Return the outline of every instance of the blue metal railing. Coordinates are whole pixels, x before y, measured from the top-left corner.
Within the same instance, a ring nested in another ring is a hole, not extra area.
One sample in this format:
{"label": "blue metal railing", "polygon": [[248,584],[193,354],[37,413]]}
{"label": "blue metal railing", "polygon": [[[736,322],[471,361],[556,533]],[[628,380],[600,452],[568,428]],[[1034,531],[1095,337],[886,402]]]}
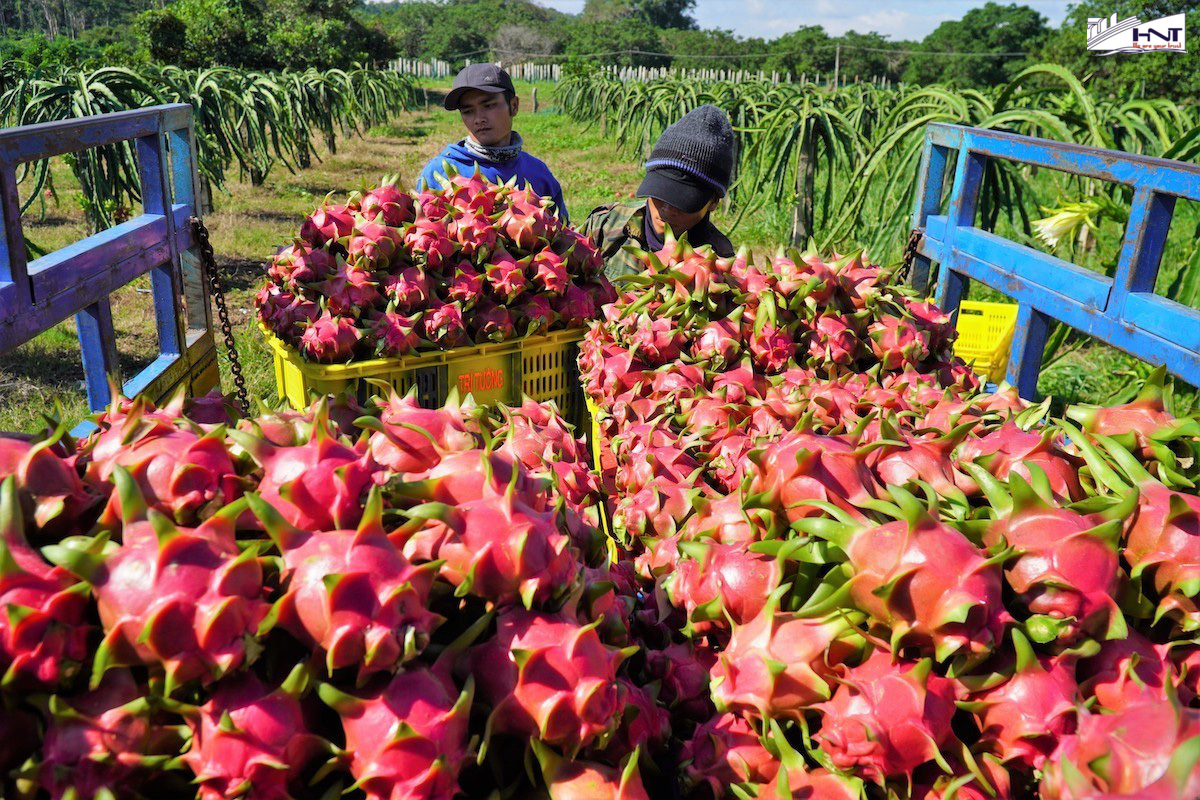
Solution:
{"label": "blue metal railing", "polygon": [[[914,226],[925,230],[913,268],[913,284],[923,292],[928,286],[932,261],[939,263],[937,303],[957,320],[958,308],[970,280],[975,280],[1017,300],[1019,308],[1006,378],[1026,399],[1034,396],[1050,322],[1054,319],[1156,365],[1165,364],[1169,371],[1194,385],[1200,385],[1200,312],[1158,295],[1153,291],[1177,198],[1200,200],[1200,166],[1161,159],[955,125],[930,124],[926,132],[913,218]],[[975,227],[976,212],[987,159],[1008,160],[1130,186],[1134,191],[1132,205],[1113,279]],[[956,152],[954,179],[945,215],[941,213],[943,186],[951,152]]]}
{"label": "blue metal railing", "polygon": [[[144,393],[158,400],[185,383],[192,392],[203,392],[219,383],[206,286],[188,220],[195,213],[196,161],[191,107],[183,103],[0,130],[0,221],[4,227],[0,245],[0,355],[75,315],[90,409],[100,410],[110,402],[110,377],[129,395]],[[16,174],[20,164],[126,141],[135,142],[143,207],[142,215],[27,263]],[[159,351],[153,362],[126,382],[121,382],[109,294],[146,272],[150,273]]]}

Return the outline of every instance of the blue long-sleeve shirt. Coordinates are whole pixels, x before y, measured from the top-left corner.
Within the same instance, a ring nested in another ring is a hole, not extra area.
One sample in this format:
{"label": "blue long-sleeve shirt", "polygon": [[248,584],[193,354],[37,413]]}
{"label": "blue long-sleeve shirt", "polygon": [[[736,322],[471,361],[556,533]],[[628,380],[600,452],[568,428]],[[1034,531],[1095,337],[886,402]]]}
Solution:
{"label": "blue long-sleeve shirt", "polygon": [[482,175],[492,181],[504,183],[517,175],[519,185],[526,184],[539,195],[550,198],[555,205],[556,214],[563,223],[569,223],[567,207],[563,198],[560,184],[543,161],[523,151],[512,161],[501,163],[480,160],[458,142],[450,144],[427,164],[417,182],[418,191],[427,186],[434,187],[442,186],[437,176],[443,176],[443,161],[447,161],[463,175],[472,175],[477,164]]}

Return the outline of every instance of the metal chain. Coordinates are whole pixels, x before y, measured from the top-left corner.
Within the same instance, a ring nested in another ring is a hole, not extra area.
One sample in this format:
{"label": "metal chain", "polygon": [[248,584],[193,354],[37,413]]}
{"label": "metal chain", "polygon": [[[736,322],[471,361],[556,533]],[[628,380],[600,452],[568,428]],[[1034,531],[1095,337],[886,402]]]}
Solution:
{"label": "metal chain", "polygon": [[200,218],[194,216],[190,218],[194,239],[200,251],[202,268],[207,277],[219,320],[228,356],[231,371],[237,394],[243,413],[249,413],[248,395],[222,287],[215,258],[208,231]]}
{"label": "metal chain", "polygon": [[923,228],[918,227],[912,229],[902,256],[902,264],[897,273],[897,283],[907,283],[910,275],[913,263],[918,253],[919,246],[924,233]]}

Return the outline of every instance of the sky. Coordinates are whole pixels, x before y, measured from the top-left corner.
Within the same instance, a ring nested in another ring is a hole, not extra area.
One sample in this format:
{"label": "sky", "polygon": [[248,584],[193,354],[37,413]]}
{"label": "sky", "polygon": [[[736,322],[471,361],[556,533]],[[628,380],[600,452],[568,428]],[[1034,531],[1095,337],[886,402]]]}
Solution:
{"label": "sky", "polygon": [[[851,29],[862,33],[873,31],[887,35],[894,40],[920,40],[944,21],[961,18],[969,9],[985,5],[985,0],[697,0],[694,15],[701,28],[729,29],[744,37],[774,38],[805,25],[820,25],[831,35],[840,35]],[[1052,26],[1057,26],[1065,17],[1068,0],[1019,0],[1047,17]],[[568,13],[580,13],[585,0],[534,0],[540,4]]]}

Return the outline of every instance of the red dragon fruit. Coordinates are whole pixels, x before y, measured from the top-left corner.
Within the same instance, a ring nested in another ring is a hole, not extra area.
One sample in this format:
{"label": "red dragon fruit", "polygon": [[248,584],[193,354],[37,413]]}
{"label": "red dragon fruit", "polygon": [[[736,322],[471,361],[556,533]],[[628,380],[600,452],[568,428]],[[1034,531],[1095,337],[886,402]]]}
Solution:
{"label": "red dragon fruit", "polygon": [[351,262],[339,260],[337,269],[322,282],[316,286],[317,291],[326,298],[326,307],[333,314],[347,314],[373,306],[380,298],[379,288],[370,269],[362,262]]}
{"label": "red dragon fruit", "polygon": [[300,341],[300,351],[308,358],[319,363],[332,363],[350,360],[357,343],[362,336],[362,332],[349,317],[334,315],[327,310],[305,329]]}
{"label": "red dragon fruit", "polygon": [[526,275],[526,270],[532,258],[527,256],[519,261],[501,247],[497,247],[489,262],[484,265],[487,284],[495,296],[503,303],[511,303],[530,286]]}
{"label": "red dragon fruit", "polygon": [[910,363],[918,363],[929,356],[929,335],[909,320],[893,316],[884,316],[870,326],[868,332],[872,349],[885,370],[897,370]]}
{"label": "red dragon fruit", "polygon": [[1166,374],[1165,366],[1159,366],[1147,378],[1137,396],[1129,403],[1108,407],[1073,405],[1067,409],[1066,416],[1075,421],[1088,433],[1108,436],[1143,460],[1162,460],[1171,465],[1175,460],[1169,449],[1169,443],[1180,436],[1195,437],[1200,434],[1200,426],[1194,418],[1176,419],[1170,408],[1170,396],[1164,385]]}
{"label": "red dragon fruit", "polygon": [[346,250],[346,260],[352,263],[360,264],[373,271],[385,271],[403,254],[404,235],[401,229],[369,221],[360,216],[355,218],[355,230],[341,242]]}
{"label": "red dragon fruit", "polygon": [[516,332],[512,313],[507,307],[498,305],[485,299],[477,307],[471,321],[474,332],[474,340],[478,342],[489,341],[500,342],[514,337]]}
{"label": "red dragon fruit", "polygon": [[406,316],[395,311],[394,305],[389,304],[388,308],[369,323],[370,336],[376,343],[376,352],[383,357],[401,357],[418,349],[422,343],[417,331],[420,323],[421,314]]}
{"label": "red dragon fruit", "polygon": [[1015,655],[1013,674],[997,686],[971,693],[961,707],[974,713],[978,719],[983,747],[994,752],[1002,763],[1024,769],[1039,769],[1057,746],[1061,737],[1075,732],[1077,691],[1072,657],[1038,657],[1023,634],[1014,629],[1012,633]]}
{"label": "red dragon fruit", "polygon": [[857,359],[861,346],[858,336],[853,328],[849,326],[843,318],[826,313],[818,316],[811,324],[812,333],[809,343],[809,355],[818,364],[827,364],[850,365]]}
{"label": "red dragon fruit", "polygon": [[451,260],[458,248],[457,242],[449,236],[447,226],[444,222],[426,218],[417,219],[406,231],[404,243],[415,257],[432,271],[439,271],[451,263]]}
{"label": "red dragon fruit", "polygon": [[821,747],[837,769],[855,772],[863,777],[880,783],[889,778],[910,778],[917,766],[940,757],[939,749],[953,742],[951,719],[955,712],[955,687],[953,682],[932,672],[932,660],[895,663],[893,653],[877,649],[862,665],[845,670],[831,699],[820,707],[823,714],[821,729],[817,736]]}
{"label": "red dragon fruit", "polygon": [[697,635],[728,631],[730,626],[745,624],[759,614],[782,579],[782,568],[772,556],[748,551],[741,544],[725,545],[719,542],[680,542],[678,548],[682,557],[674,572],[666,578],[664,586],[673,605],[685,611],[688,621],[684,634]]}
{"label": "red dragon fruit", "polygon": [[1051,490],[1056,497],[1079,501],[1084,496],[1079,481],[1079,459],[1068,455],[1060,445],[1061,438],[1052,427],[1040,432],[1023,431],[1011,418],[1000,427],[978,438],[968,438],[957,448],[956,457],[960,466],[970,462],[977,463],[1000,480],[1007,480],[1012,470],[1029,481],[1031,476],[1028,465],[1033,464],[1040,468],[1050,481]]}
{"label": "red dragon fruit", "polygon": [[911,645],[933,653],[939,662],[957,654],[973,660],[985,656],[1001,643],[1010,618],[1001,601],[1002,581],[999,562],[1004,556],[990,557],[957,530],[935,519],[912,495],[898,487],[890,487],[902,519],[873,527],[863,527],[845,512],[832,505],[821,506],[840,520],[805,518],[792,523],[794,527],[832,542],[847,555],[848,593],[855,605],[891,630],[891,645],[894,650]]}
{"label": "red dragon fruit", "polygon": [[534,738],[530,743],[541,765],[543,779],[546,784],[551,800],[651,800],[642,782],[638,766],[639,752],[634,752],[624,758],[619,768],[596,762],[564,759]]}
{"label": "red dragon fruit", "polygon": [[718,709],[751,717],[802,720],[805,710],[830,697],[835,667],[856,655],[863,648],[863,638],[846,617],[812,618],[777,610],[783,590],[781,586],[758,615],[748,623],[734,627],[728,647],[720,654],[711,674],[712,697]]}
{"label": "red dragon fruit", "polygon": [[566,289],[562,296],[554,299],[552,303],[554,310],[567,328],[585,327],[595,318],[598,311],[591,293],[580,285],[572,282]]}
{"label": "red dragon fruit", "polygon": [[357,665],[360,681],[375,671],[392,671],[421,652],[438,618],[426,608],[436,566],[413,567],[385,534],[381,520],[382,504],[378,486],[370,494],[358,529],[316,533],[300,530],[288,524],[279,513],[253,494],[246,499],[282,554],[287,590],[274,608],[280,625],[306,644],[323,649],[328,672]]}
{"label": "red dragon fruit", "polygon": [[590,238],[569,227],[563,227],[554,241],[554,250],[565,258],[569,273],[574,277],[587,277],[599,275],[603,269],[603,256]]}
{"label": "red dragon fruit", "polygon": [[1104,641],[1096,654],[1080,661],[1076,669],[1082,696],[1094,697],[1099,708],[1116,711],[1147,698],[1165,699],[1173,674],[1167,646],[1155,644],[1136,631],[1131,629],[1125,638]]}
{"label": "red dragon fruit", "polygon": [[354,227],[353,211],[345,205],[329,204],[332,193],[325,200],[322,206],[315,210],[304,222],[299,233],[300,238],[315,247],[320,247],[329,242],[338,240],[350,234]]}
{"label": "red dragon fruit", "polygon": [[949,315],[933,304],[925,302],[921,302],[908,298],[901,298],[902,302],[906,311],[912,316],[917,326],[927,334],[929,342],[929,351],[933,354],[939,354],[945,351],[953,342],[956,334]]}
{"label": "red dragon fruit", "polygon": [[299,698],[306,684],[305,665],[297,667],[282,686],[272,689],[252,673],[243,673],[220,683],[206,704],[187,715],[192,734],[191,746],[182,759],[195,775],[200,800],[220,800],[246,792],[265,798],[284,798],[293,796],[288,784],[297,782],[306,765],[328,745],[309,732]]}
{"label": "red dragon fruit", "polygon": [[362,196],[360,203],[360,212],[367,220],[380,222],[391,227],[399,227],[414,221],[416,217],[415,202],[413,196],[397,186],[398,178],[390,182],[386,177],[380,186],[372,189]]}
{"label": "red dragon fruit", "polygon": [[297,242],[277,253],[267,271],[267,278],[294,292],[299,284],[317,283],[336,270],[337,266],[336,258],[327,250],[322,248],[315,248],[305,242]]}
{"label": "red dragon fruit", "polygon": [[533,335],[547,332],[552,325],[557,321],[557,315],[549,299],[542,295],[528,295],[515,309],[517,313],[518,324],[523,326],[525,335]]}
{"label": "red dragon fruit", "polygon": [[469,759],[467,727],[473,692],[470,682],[460,693],[454,686],[447,671],[440,664],[431,669],[421,666],[411,666],[401,671],[385,686],[362,696],[346,694],[330,684],[322,684],[318,689],[321,699],[340,714],[346,742],[343,760],[356,780],[354,786],[365,793],[366,800],[393,800],[397,798],[426,798],[430,800],[450,800],[459,794],[458,775]]}
{"label": "red dragon fruit", "polygon": [[737,783],[767,783],[775,777],[780,765],[778,759],[764,747],[757,732],[745,719],[731,714],[721,714],[700,725],[691,739],[685,743],[680,754],[680,761],[685,765],[685,781],[692,786],[708,785],[713,797],[723,797],[727,786]]}
{"label": "red dragon fruit", "polygon": [[645,651],[646,672],[662,685],[659,700],[667,706],[675,716],[698,721],[708,720],[712,715],[713,708],[709,693],[709,672],[715,663],[715,656],[706,648],[689,641],[681,643],[673,643],[662,649]]}
{"label": "red dragon fruit", "polygon": [[78,584],[65,570],[47,565],[25,540],[25,526],[14,476],[9,475],[0,486],[0,605],[8,612],[0,617],[0,666],[3,670],[2,685],[23,688],[56,688],[62,679],[73,674],[87,655],[89,628],[83,621],[87,606],[86,586]]}
{"label": "red dragon fruit", "polygon": [[43,550],[49,559],[73,571],[92,586],[106,634],[95,655],[91,686],[97,686],[108,666],[141,664],[162,669],[166,675],[165,693],[169,696],[177,685],[197,679],[209,682],[243,665],[252,654],[247,648],[270,609],[263,599],[262,571],[255,546],[241,552],[232,544],[235,521],[245,507],[244,499],[230,505],[206,521],[200,529],[177,529],[165,516],[147,508],[132,477],[118,466],[112,476],[122,497],[124,545],[108,553],[102,533],[86,549],[56,545]]}
{"label": "red dragon fruit", "polygon": [[752,331],[748,335],[749,349],[755,364],[760,370],[768,374],[777,373],[784,370],[795,354],[796,344],[791,333],[785,328],[778,328],[768,322],[760,328]]}
{"label": "red dragon fruit", "polygon": [[479,254],[486,257],[496,245],[497,239],[497,231],[491,219],[481,213],[469,214],[464,212],[454,218],[449,227],[449,234],[460,244],[462,255],[469,260]]}
{"label": "red dragon fruit", "polygon": [[424,309],[433,295],[432,284],[426,272],[419,266],[409,266],[397,273],[388,275],[383,278],[380,285],[386,297],[394,301],[399,311],[408,313]]}
{"label": "red dragon fruit", "polygon": [[552,296],[558,296],[565,292],[570,282],[565,260],[548,247],[534,254],[530,266],[532,273],[532,285],[536,291]]}
{"label": "red dragon fruit", "polygon": [[561,224],[551,211],[551,204],[528,189],[512,191],[508,198],[508,205],[497,224],[507,238],[513,242],[518,249],[528,252],[535,250],[540,243],[553,240]]}
{"label": "red dragon fruit", "polygon": [[355,527],[361,519],[363,499],[373,481],[372,476],[376,468],[366,453],[366,445],[361,442],[351,446],[339,441],[329,426],[327,404],[321,400],[308,439],[297,446],[278,446],[242,431],[229,431],[229,437],[251,456],[262,469],[262,476],[257,487],[258,495],[278,511],[290,524],[307,531],[343,530]]}
{"label": "red dragon fruit", "polygon": [[465,310],[471,310],[483,296],[484,276],[473,268],[468,262],[461,262],[455,267],[454,274],[450,279],[446,287],[445,294],[446,301],[457,303]]}
{"label": "red dragon fruit", "polygon": [[678,329],[677,322],[671,318],[643,315],[629,341],[630,352],[633,357],[653,366],[671,362],[679,357],[687,342],[682,331]]}
{"label": "red dragon fruit", "polygon": [[471,341],[464,323],[461,305],[454,303],[439,303],[435,301],[426,312],[422,321],[424,339],[436,343],[441,349],[451,349],[470,345]]}
{"label": "red dragon fruit", "polygon": [[65,451],[61,451],[61,443],[65,433],[65,425],[59,423],[54,431],[39,440],[17,435],[0,435],[0,481],[13,477],[15,481],[21,510],[24,514],[42,534],[52,536],[69,531],[80,523],[87,524],[83,519],[100,499],[81,482],[74,458],[64,458]]}
{"label": "red dragon fruit", "polygon": [[448,201],[453,208],[487,215],[491,215],[499,202],[509,194],[511,186],[507,184],[498,186],[490,182],[481,172],[477,164],[471,175],[455,174],[452,165],[447,173],[448,177],[443,183]]}
{"label": "red dragon fruit", "polygon": [[498,615],[496,638],[475,648],[471,654],[472,671],[482,696],[493,708],[489,723],[492,730],[534,736],[546,745],[561,747],[572,756],[591,743],[605,737],[614,728],[621,705],[616,674],[619,664],[630,652],[610,650],[601,642],[594,625],[582,625],[569,615],[511,609]]}
{"label": "red dragon fruit", "polygon": [[720,371],[733,364],[740,358],[741,346],[740,312],[736,311],[727,318],[712,322],[705,326],[692,341],[690,353],[694,359],[707,361],[710,369]]}
{"label": "red dragon fruit", "polygon": [[110,670],[96,688],[67,699],[55,696],[48,700],[48,717],[42,749],[42,760],[38,767],[38,782],[53,800],[83,797],[118,797],[126,794],[150,773],[151,768],[164,766],[168,757],[149,755],[155,731],[150,719],[151,703],[127,669]]}
{"label": "red dragon fruit", "polygon": [[389,471],[397,473],[422,473],[436,467],[446,453],[475,449],[481,445],[479,434],[468,429],[464,418],[470,412],[465,412],[453,402],[448,401],[446,408],[426,409],[419,406],[415,389],[402,397],[393,392],[386,400],[376,400],[380,410],[379,419],[369,440],[370,453],[375,462]]}

